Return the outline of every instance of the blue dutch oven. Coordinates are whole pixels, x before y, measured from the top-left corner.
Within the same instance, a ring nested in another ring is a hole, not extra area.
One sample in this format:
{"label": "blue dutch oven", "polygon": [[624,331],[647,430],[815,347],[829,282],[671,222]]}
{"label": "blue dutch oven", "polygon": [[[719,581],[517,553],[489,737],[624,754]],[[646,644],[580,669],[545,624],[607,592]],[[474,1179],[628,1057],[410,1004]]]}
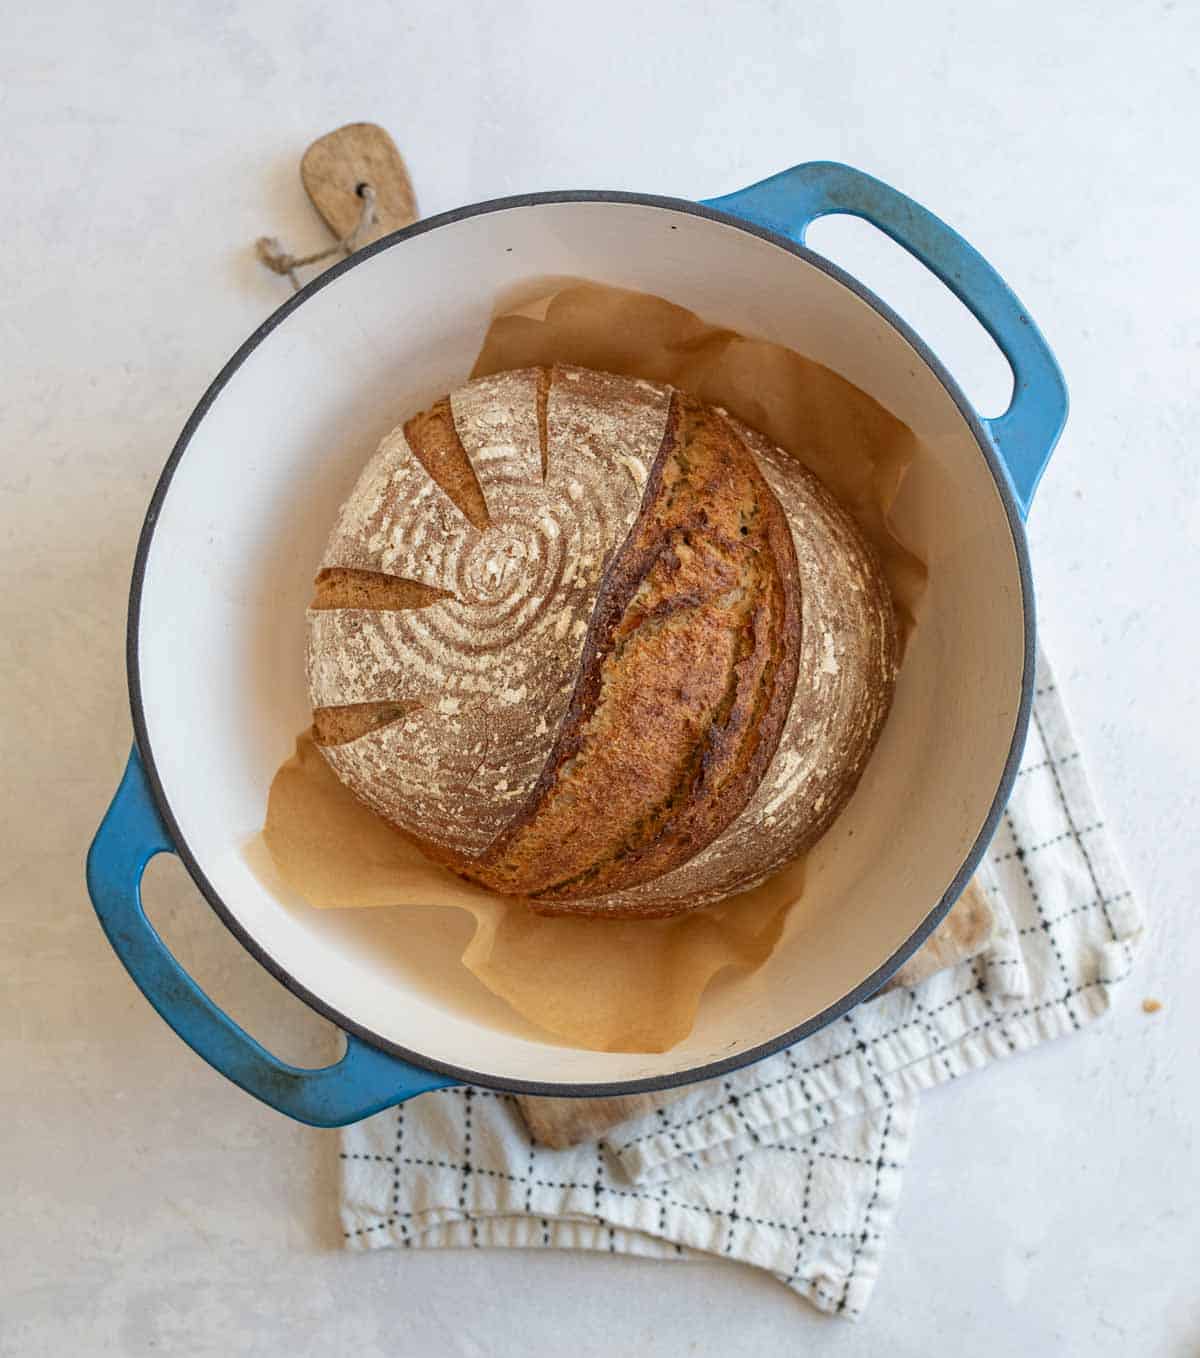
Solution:
{"label": "blue dutch oven", "polygon": [[[217,1070],[272,1107],[313,1125],[341,1125],[438,1086],[461,1082],[546,1095],[601,1095],[648,1090],[717,1076],[797,1042],[870,996],[941,921],[980,860],[1011,789],[1027,726],[1033,681],[1034,611],[1023,519],[1066,417],[1067,395],[1059,369],[1032,319],[992,267],[938,217],[882,182],[841,164],[809,163],[705,204],[629,193],[571,192],[517,196],[451,211],[378,241],[317,279],[273,314],[228,361],[188,420],[155,488],[137,550],[128,615],[128,672],[135,740],[126,771],[88,854],[88,888],[107,937],[138,986],[172,1028]],[[910,426],[922,445],[895,509],[895,528],[929,563],[929,584],[884,737],[850,806],[811,856],[805,900],[769,961],[749,978],[726,975],[708,990],[692,1035],[665,1054],[596,1053],[559,1044],[479,994],[438,911],[408,912],[402,933],[388,911],[312,911],[250,859],[272,775],[309,719],[302,662],[307,586],[335,508],[379,437],[417,406],[456,386],[470,370],[495,298],[529,279],[567,274],[664,295],[718,324],[785,344],[845,376]],[[182,970],[144,915],[139,883],[149,858],[177,852],[218,916],[272,975],[347,1033],[346,1055],[328,1069],[302,1070],[279,1061],[218,1009]],[[832,212],[865,218],[916,257],[969,307],[1005,354],[1015,376],[1012,403],[999,419],[980,419],[936,356],[879,298],[803,243],[810,223]]]}

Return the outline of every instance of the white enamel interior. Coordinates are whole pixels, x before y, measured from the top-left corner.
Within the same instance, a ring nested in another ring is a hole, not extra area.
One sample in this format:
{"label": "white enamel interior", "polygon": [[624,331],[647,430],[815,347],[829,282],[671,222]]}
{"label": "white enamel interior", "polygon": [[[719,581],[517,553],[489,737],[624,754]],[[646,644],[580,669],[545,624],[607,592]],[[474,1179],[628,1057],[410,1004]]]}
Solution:
{"label": "white enamel interior", "polygon": [[[149,551],[140,614],[140,677],[150,749],[176,822],[211,885],[244,929],[279,966],[330,1008],[373,1033],[431,1059],[502,1080],[574,1083],[636,1080],[696,1068],[764,1043],[817,1015],[856,988],[914,933],[955,877],[988,815],[1012,740],[1023,673],[1023,613],[1018,561],[1002,502],[967,422],[933,372],[896,329],[846,286],[780,247],[724,224],[664,207],[628,203],[570,202],[511,207],[447,223],[367,258],[299,306],[249,354],[205,414],[173,476]],[[556,1044],[525,1024],[469,975],[458,960],[471,926],[467,915],[448,910],[317,912],[295,898],[246,854],[261,825],[269,781],[309,718],[303,667],[306,604],[314,567],[339,502],[383,433],[467,376],[495,301],[530,278],[577,276],[655,292],[742,332],[782,342],[842,373],[911,425],[926,451],[904,487],[897,521],[930,563],[930,584],[885,733],[853,802],[812,856],[807,893],[769,963],[750,978],[722,977],[706,993],[693,1035],[661,1055],[601,1054]]]}

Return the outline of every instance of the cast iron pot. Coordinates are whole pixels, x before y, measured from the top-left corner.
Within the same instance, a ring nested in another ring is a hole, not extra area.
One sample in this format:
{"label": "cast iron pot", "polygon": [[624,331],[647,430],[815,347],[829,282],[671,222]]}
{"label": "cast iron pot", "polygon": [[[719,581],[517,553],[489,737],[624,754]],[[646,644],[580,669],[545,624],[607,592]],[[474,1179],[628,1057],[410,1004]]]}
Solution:
{"label": "cast iron pot", "polygon": [[[88,887],[107,936],[137,984],[174,1030],[216,1069],[281,1112],[316,1125],[342,1125],[440,1085],[467,1082],[503,1090],[560,1095],[605,1095],[657,1089],[722,1074],[799,1041],[869,997],[941,921],[977,866],[1009,795],[1026,732],[1033,680],[1034,612],[1023,516],[1067,415],[1066,387],[1049,349],[1020,303],[984,259],[933,214],[885,184],[841,164],[808,163],[706,204],[631,193],[565,192],[512,197],[451,211],[383,239],[322,275],[273,314],[226,363],[188,420],[155,488],[137,550],[128,615],[128,675],[136,745],[88,857]],[[716,323],[791,346],[845,376],[910,425],[926,447],[897,504],[897,526],[923,545],[930,581],[884,735],[853,801],[812,855],[806,891],[771,959],[751,977],[720,976],[706,994],[694,1032],[669,1053],[610,1054],[564,1046],[527,1025],[460,966],[464,919],[446,911],[314,911],[248,861],[272,776],[309,718],[302,660],[309,579],[336,508],[371,448],[399,419],[463,381],[498,296],[525,279],[560,274],[661,294]],[[139,882],[148,859],[176,851],[219,917],[272,975],[347,1033],[346,1055],[328,1069],[301,1070],[278,1061],[216,1007],[178,966],[143,913]],[[892,237],[954,291],[988,330],[1013,368],[1016,390],[1004,416],[981,420],[931,350],[868,289],[802,244],[810,222],[831,212],[861,216]]]}

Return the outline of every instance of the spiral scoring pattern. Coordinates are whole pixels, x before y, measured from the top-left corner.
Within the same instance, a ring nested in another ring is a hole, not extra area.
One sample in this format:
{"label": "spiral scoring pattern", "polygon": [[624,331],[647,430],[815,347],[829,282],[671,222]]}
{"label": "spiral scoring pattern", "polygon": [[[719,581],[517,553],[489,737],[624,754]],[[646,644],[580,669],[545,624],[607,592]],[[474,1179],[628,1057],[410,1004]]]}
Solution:
{"label": "spiral scoring pattern", "polygon": [[538,374],[531,370],[477,380],[450,397],[454,426],[486,501],[489,521],[483,532],[472,525],[444,488],[431,478],[400,429],[387,436],[340,514],[322,565],[382,572],[445,590],[447,597],[413,610],[322,609],[310,612],[309,679],[314,708],[384,701],[420,703],[399,720],[324,752],[338,774],[381,815],[391,818],[397,805],[405,807],[405,828],[428,840],[467,852],[481,850],[502,830],[528,795],[544,766],[573,689],[585,636],[606,560],[627,534],[637,514],[651,463],[662,440],[671,393],[665,389],[580,369],[556,368],[545,405],[545,480],[538,420]]}

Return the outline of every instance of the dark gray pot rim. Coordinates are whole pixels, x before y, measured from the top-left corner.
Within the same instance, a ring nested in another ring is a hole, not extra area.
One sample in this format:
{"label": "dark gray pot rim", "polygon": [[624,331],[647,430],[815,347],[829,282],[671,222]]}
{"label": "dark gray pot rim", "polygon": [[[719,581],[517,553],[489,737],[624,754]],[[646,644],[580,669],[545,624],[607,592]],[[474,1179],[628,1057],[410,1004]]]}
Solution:
{"label": "dark gray pot rim", "polygon": [[[249,336],[216,376],[188,418],[156,484],[138,540],[130,590],[126,640],[127,675],[135,736],[157,809],[185,866],[218,917],[248,952],[285,987],[340,1029],[408,1062],[470,1084],[519,1093],[586,1097],[651,1091],[696,1082],[729,1073],[793,1045],[845,1015],[876,992],[934,931],[965,887],[984,854],[1011,793],[1025,741],[1033,698],[1035,621],[1032,581],[1024,526],[1003,465],[980,420],[954,379],[924,342],[887,304],[838,266],[784,236],[713,208],[670,197],[614,191],[557,191],[494,199],[439,214],[385,237],[327,270],[284,303]],[[150,546],[172,477],[202,419],[238,368],[279,324],[314,295],[369,258],[417,236],[470,217],[531,206],[570,202],[631,203],[710,219],[771,242],[832,277],[873,308],[902,335],[938,379],[966,421],[993,478],[1008,518],[1021,583],[1025,638],[1021,694],[1010,748],[991,808],[976,839],[944,896],[931,909],[920,926],[887,960],[844,997],[804,1023],[730,1057],[682,1071],[638,1080],[595,1083],[560,1083],[508,1079],[436,1060],[378,1035],[335,1009],[288,973],[237,920],[210,883],[176,822],[159,776],[146,723],[138,661],[140,605]]]}

